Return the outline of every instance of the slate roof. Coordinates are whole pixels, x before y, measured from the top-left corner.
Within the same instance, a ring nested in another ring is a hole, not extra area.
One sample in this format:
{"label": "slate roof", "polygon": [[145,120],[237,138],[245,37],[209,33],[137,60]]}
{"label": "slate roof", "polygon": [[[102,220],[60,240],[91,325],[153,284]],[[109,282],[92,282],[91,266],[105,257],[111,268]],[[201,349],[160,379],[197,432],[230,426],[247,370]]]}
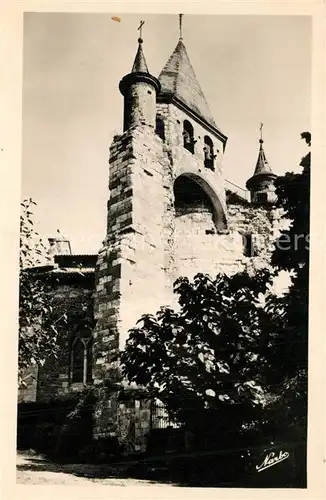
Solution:
{"label": "slate roof", "polygon": [[272,170],[266,158],[266,156],[263,147],[263,141],[261,138],[260,142],[260,146],[256,165],[254,173],[254,176],[262,174],[273,174]]}
{"label": "slate roof", "polygon": [[60,274],[94,274],[97,260],[97,255],[95,254],[78,255],[70,254],[72,255],[67,254],[63,255],[54,255],[51,263],[43,265],[36,266],[28,269],[31,273],[40,275],[49,273]]}
{"label": "slate roof", "polygon": [[274,174],[267,160],[263,147],[264,140],[260,139],[260,146],[256,165],[255,170],[253,176],[248,179],[246,183],[247,189],[250,189],[258,183],[265,177],[267,179],[274,179],[278,176]]}
{"label": "slate roof", "polygon": [[189,108],[197,115],[215,129],[220,132],[211,113],[191,63],[185,46],[181,38],[175,49],[165,65],[158,78],[161,85],[161,95],[166,96],[173,96],[177,98]]}

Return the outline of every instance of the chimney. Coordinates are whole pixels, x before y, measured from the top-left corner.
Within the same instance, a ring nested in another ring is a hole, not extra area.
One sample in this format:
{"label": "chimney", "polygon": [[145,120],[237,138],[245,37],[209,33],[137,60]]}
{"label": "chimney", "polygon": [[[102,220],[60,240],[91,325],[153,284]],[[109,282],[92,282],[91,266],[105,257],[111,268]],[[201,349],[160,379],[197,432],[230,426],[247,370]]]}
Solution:
{"label": "chimney", "polygon": [[51,257],[55,255],[70,255],[72,254],[71,250],[70,241],[66,239],[60,238],[48,238],[49,246],[48,252]]}

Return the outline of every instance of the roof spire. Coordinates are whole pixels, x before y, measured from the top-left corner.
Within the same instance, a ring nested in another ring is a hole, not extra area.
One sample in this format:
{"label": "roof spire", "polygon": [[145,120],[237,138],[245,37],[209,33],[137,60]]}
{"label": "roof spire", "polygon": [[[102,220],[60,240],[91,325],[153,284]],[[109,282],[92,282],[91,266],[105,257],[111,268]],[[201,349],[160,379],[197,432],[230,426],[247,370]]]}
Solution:
{"label": "roof spire", "polygon": [[271,176],[273,177],[277,177],[273,173],[271,168],[267,160],[263,146],[263,142],[262,131],[264,125],[265,124],[261,123],[259,128],[260,136],[259,142],[260,144],[257,161],[256,163],[255,170],[253,176],[246,182],[250,184],[251,184],[251,179],[255,178],[263,176],[261,175],[269,177]]}
{"label": "roof spire", "polygon": [[141,20],[140,22],[140,26],[138,27],[139,33],[140,31],[139,35],[140,35],[138,40],[140,44],[141,43],[143,42],[142,37],[142,27],[144,24],[146,22]]}
{"label": "roof spire", "polygon": [[265,125],[261,122],[259,130],[260,130],[260,142],[262,145],[263,141],[262,137],[262,133],[263,125]]}
{"label": "roof spire", "polygon": [[263,134],[262,136],[263,123],[261,123],[259,128],[260,136],[259,143],[260,143],[258,155],[254,173],[247,181],[246,184],[247,189],[251,192],[251,202],[261,205],[270,202],[274,203],[275,199],[275,189],[274,182],[277,177],[273,172],[266,158],[263,146]]}
{"label": "roof spire", "polygon": [[266,158],[265,153],[263,147],[263,142],[262,130],[264,125],[262,122],[259,129],[260,133],[260,137],[259,141],[260,145],[257,162],[254,174],[255,175],[263,173],[272,173],[272,171],[268,162]]}
{"label": "roof spire", "polygon": [[182,40],[183,39],[182,32],[182,22],[183,14],[179,14],[179,40]]}
{"label": "roof spire", "polygon": [[144,54],[142,48],[143,39],[142,38],[142,28],[145,22],[140,20],[140,24],[138,28],[140,35],[138,39],[138,45],[139,43],[138,49],[133,65],[132,69],[132,73],[138,72],[147,73],[148,73],[148,69]]}

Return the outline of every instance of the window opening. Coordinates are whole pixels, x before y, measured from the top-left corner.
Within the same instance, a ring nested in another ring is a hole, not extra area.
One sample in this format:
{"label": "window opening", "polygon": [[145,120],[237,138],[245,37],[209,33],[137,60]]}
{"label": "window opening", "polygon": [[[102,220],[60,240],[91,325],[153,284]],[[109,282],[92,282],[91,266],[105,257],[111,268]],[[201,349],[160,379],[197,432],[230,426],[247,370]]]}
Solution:
{"label": "window opening", "polygon": [[192,125],[189,121],[185,120],[183,124],[183,144],[185,149],[186,149],[193,154],[194,154],[194,147],[196,142],[197,142],[194,138],[194,130]]}
{"label": "window opening", "polygon": [[215,170],[214,163],[216,156],[214,153],[214,146],[212,141],[210,137],[205,135],[204,140],[204,163],[205,167],[214,171]]}
{"label": "window opening", "polygon": [[257,193],[256,195],[256,199],[257,203],[263,203],[267,202],[267,193],[265,192],[260,192],[262,193]]}
{"label": "window opening", "polygon": [[155,133],[161,138],[164,143],[165,140],[165,125],[163,120],[159,117],[157,117],[156,120],[156,124]]}
{"label": "window opening", "polygon": [[70,378],[72,383],[81,383],[86,384],[91,382],[92,378],[92,351],[91,338],[83,338],[76,336],[72,344],[71,350],[70,363]]}
{"label": "window opening", "polygon": [[252,257],[256,256],[256,252],[254,246],[253,239],[253,235],[250,233],[245,233],[242,235],[243,245],[243,252],[244,256],[248,257]]}

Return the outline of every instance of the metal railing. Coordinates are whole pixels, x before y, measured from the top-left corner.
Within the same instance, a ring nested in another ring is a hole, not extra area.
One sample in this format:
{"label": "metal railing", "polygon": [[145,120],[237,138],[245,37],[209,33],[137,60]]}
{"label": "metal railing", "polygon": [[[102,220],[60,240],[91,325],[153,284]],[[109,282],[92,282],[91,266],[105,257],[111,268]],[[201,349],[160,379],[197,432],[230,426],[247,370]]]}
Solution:
{"label": "metal railing", "polygon": [[151,406],[151,429],[165,429],[169,427],[177,428],[181,425],[171,419],[168,412],[166,408],[162,402],[158,400],[153,400]]}
{"label": "metal railing", "polygon": [[235,194],[247,201],[250,201],[250,191],[249,191],[245,189],[226,179],[225,182],[225,189],[230,191]]}

